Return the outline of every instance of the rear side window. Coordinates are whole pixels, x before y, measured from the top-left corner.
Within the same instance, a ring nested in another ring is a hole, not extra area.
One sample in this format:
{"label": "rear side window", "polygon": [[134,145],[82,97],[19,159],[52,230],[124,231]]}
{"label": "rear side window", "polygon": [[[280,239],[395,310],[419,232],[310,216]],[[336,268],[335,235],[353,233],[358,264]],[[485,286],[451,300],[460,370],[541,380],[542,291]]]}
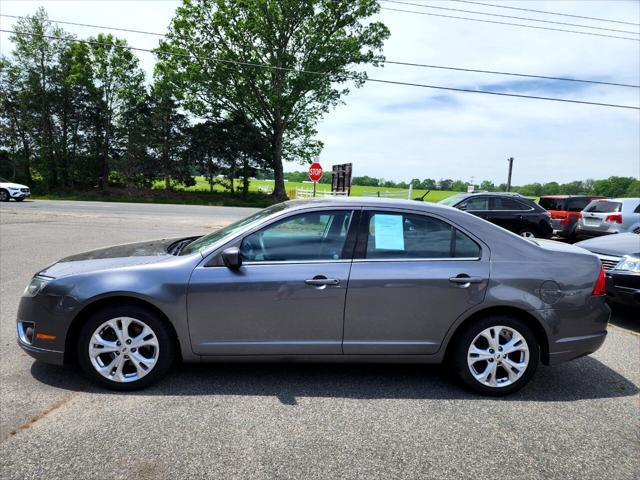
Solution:
{"label": "rear side window", "polygon": [[366,254],[366,259],[414,259],[461,258],[480,258],[480,247],[466,235],[445,222],[428,216],[402,213],[382,212],[373,212],[369,220]]}
{"label": "rear side window", "polygon": [[613,213],[621,211],[622,203],[610,201],[597,200],[592,202],[587,206],[585,210],[592,213]]}
{"label": "rear side window", "polygon": [[639,204],[635,207],[634,212],[635,213],[640,213],[640,203],[637,203]]}
{"label": "rear side window", "polygon": [[492,200],[492,210],[505,211],[520,211],[531,210],[531,207],[527,206],[516,200],[511,198],[501,197],[494,197]]}
{"label": "rear side window", "polygon": [[566,199],[558,198],[542,197],[539,201],[539,205],[543,208],[547,210],[557,210],[562,211],[566,210]]}

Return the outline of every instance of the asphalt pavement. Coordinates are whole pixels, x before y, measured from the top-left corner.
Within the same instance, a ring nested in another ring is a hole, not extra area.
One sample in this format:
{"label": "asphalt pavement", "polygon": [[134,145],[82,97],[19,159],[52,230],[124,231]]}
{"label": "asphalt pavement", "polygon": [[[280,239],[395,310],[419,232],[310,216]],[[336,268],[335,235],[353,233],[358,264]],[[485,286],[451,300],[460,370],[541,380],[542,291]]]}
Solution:
{"label": "asphalt pavement", "polygon": [[333,478],[365,479],[378,478],[488,478],[637,479],[640,475],[640,317],[616,315],[603,348],[593,355],[553,367],[541,367],[529,387],[506,399],[480,398],[460,388],[440,366],[282,364],[227,364],[179,365],[166,380],[144,391],[123,394],[106,391],[88,382],[75,370],[36,363],[15,344],[15,315],[20,295],[33,273],[64,256],[112,244],[204,233],[251,213],[249,208],[78,202],[27,201],[0,205],[0,478],[68,479]]}

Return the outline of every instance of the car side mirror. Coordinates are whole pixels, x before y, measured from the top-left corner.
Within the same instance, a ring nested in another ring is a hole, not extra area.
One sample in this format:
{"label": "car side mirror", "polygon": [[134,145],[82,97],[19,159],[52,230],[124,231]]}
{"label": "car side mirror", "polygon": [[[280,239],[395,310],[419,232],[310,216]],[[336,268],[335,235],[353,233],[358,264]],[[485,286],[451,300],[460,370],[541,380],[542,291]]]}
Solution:
{"label": "car side mirror", "polygon": [[465,211],[467,210],[467,206],[466,205],[462,205],[458,207],[456,207],[460,210]]}
{"label": "car side mirror", "polygon": [[224,263],[226,267],[232,270],[237,270],[241,267],[242,263],[242,258],[239,249],[236,247],[231,247],[222,251],[221,255]]}

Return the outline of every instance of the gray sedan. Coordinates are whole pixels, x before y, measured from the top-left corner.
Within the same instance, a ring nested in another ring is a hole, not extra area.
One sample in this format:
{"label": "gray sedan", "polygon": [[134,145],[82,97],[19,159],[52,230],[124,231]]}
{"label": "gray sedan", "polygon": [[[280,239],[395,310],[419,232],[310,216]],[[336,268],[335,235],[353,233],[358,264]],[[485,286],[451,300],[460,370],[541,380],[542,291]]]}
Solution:
{"label": "gray sedan", "polygon": [[19,345],[36,359],[57,364],[76,361],[88,376],[109,388],[128,390],[146,386],[162,377],[175,361],[327,361],[448,363],[464,385],[482,394],[504,395],[524,387],[540,363],[551,365],[592,353],[603,344],[610,312],[604,300],[604,273],[597,257],[580,248],[549,241],[527,240],[462,211],[445,206],[400,200],[362,199],[331,199],[314,201],[292,201],[275,205],[204,237],[154,241],[110,247],[66,258],[35,274],[21,299],[17,322]]}

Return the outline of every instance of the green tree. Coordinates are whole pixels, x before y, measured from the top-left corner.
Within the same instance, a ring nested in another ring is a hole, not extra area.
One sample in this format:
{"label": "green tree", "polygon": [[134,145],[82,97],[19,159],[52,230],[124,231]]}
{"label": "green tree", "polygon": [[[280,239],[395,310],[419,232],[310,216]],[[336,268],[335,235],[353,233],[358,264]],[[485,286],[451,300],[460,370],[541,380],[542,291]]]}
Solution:
{"label": "green tree", "polygon": [[493,182],[488,180],[485,180],[481,182],[480,186],[480,190],[483,191],[493,192],[497,190],[497,188]]}
{"label": "green tree", "polygon": [[[383,58],[379,52],[390,31],[381,23],[367,20],[380,9],[376,0],[190,0],[177,9],[166,41],[161,42],[159,54],[172,53],[166,60],[177,90],[186,97],[188,108],[197,115],[214,118],[231,113],[245,115],[270,145],[270,165],[274,172],[275,182],[273,195],[277,198],[286,198],[284,182],[283,159],[308,162],[321,149],[321,144],[314,140],[316,123],[349,92],[339,85],[353,79],[358,87],[366,80],[366,72],[353,69],[358,64],[378,64]],[[266,65],[262,69],[252,64]]]}
{"label": "green tree", "polygon": [[625,196],[628,197],[640,197],[640,180],[634,179],[632,183],[629,186],[626,192]]}
{"label": "green tree", "polygon": [[100,114],[96,119],[98,123],[97,127],[101,132],[99,155],[101,166],[100,185],[106,189],[110,172],[110,157],[117,152],[118,139],[114,137],[114,127],[124,109],[132,88],[136,88],[144,78],[144,74],[140,68],[138,59],[127,46],[126,40],[116,38],[109,34],[101,34],[89,39],[90,45],[90,61],[92,65],[94,76],[94,84],[100,97]]}
{"label": "green tree", "polygon": [[438,188],[439,190],[448,191],[452,190],[453,183],[453,179],[441,179],[438,183]]}

